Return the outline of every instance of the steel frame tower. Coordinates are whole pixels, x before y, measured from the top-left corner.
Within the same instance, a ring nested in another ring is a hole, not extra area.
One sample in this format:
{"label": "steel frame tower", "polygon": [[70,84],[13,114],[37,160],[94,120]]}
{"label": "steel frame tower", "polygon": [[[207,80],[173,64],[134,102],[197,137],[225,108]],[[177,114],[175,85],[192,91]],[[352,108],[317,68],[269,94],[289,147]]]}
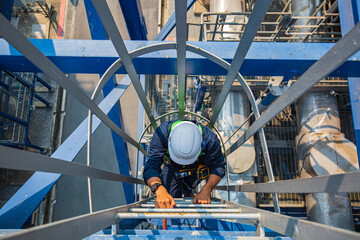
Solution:
{"label": "steel frame tower", "polygon": [[[138,24],[129,26],[133,41],[123,41],[106,1],[94,0],[86,2],[87,10],[92,9],[98,13],[99,19],[89,19],[98,23],[92,39],[105,39],[88,41],[78,40],[27,40],[1,13],[0,21],[0,65],[2,70],[30,72],[43,72],[65,89],[89,109],[89,117],[85,119],[67,140],[49,157],[0,146],[1,155],[0,167],[13,169],[37,171],[29,180],[10,200],[0,211],[0,225],[5,228],[20,228],[36,207],[62,174],[68,174],[88,177],[91,187],[91,178],[95,178],[144,185],[143,180],[98,169],[91,166],[91,151],[88,151],[88,166],[71,162],[85,144],[91,149],[91,135],[102,122],[123,139],[134,146],[146,156],[146,152],[137,140],[130,137],[108,115],[114,105],[132,82],[153,128],[156,129],[157,123],[151,109],[138,74],[178,74],[179,118],[184,118],[185,74],[226,75],[226,79],[213,111],[209,125],[213,126],[217,118],[234,81],[239,81],[251,104],[256,120],[244,134],[231,146],[223,154],[228,155],[245,143],[253,134],[259,133],[270,182],[219,188],[223,190],[265,193],[275,193],[275,211],[280,212],[276,198],[276,193],[339,193],[360,192],[360,188],[356,183],[360,181],[359,172],[283,181],[274,181],[264,133],[263,126],[285,108],[298,99],[324,77],[331,76],[349,77],[349,87],[358,151],[360,150],[360,105],[359,101],[360,71],[360,33],[359,16],[360,4],[359,0],[339,1],[339,9],[344,37],[336,43],[253,43],[254,38],[272,0],[257,0],[240,43],[186,42],[186,12],[195,1],[187,1],[176,0],[175,16],[158,36],[157,40],[163,40],[176,23],[176,42],[136,41],[145,39],[143,23],[138,7],[128,6],[129,2],[136,5],[135,1],[120,1],[123,10],[133,9],[126,15],[137,20]],[[119,214],[143,203],[134,203],[127,205],[105,210],[88,214],[43,226],[33,228],[7,237],[14,238],[44,237],[55,233],[61,238],[82,238],[116,223],[124,215]],[[335,238],[358,239],[360,234],[349,231],[240,205],[244,212],[257,213],[256,219],[261,226],[295,239],[306,239],[310,234],[314,238]],[[301,77],[260,115],[252,92],[241,75],[284,76],[290,72],[295,72]],[[66,76],[65,73],[92,73],[103,74],[91,98]],[[128,73],[127,77],[107,93],[103,101],[98,106],[94,100],[115,73]],[[111,40],[106,40],[105,30]],[[92,198],[89,190],[90,203]]]}

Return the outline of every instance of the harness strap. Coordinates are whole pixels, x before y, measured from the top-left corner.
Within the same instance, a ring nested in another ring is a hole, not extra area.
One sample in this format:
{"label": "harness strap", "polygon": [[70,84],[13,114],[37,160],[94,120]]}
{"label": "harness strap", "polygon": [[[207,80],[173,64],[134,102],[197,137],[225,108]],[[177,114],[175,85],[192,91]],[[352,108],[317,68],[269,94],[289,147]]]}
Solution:
{"label": "harness strap", "polygon": [[[171,132],[175,126],[184,121],[180,120],[177,120],[179,121],[175,121],[171,126],[170,131]],[[198,124],[196,124],[198,127],[201,133],[202,136],[203,134],[202,127]]]}

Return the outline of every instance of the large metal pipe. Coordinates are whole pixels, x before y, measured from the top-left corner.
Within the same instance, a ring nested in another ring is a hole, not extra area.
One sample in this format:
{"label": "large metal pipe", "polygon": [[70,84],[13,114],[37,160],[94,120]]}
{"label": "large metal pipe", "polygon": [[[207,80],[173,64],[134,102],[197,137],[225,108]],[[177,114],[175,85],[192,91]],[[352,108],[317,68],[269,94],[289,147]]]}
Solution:
{"label": "large metal pipe", "polygon": [[[301,171],[301,178],[325,175],[355,171],[358,171],[357,156],[356,146],[341,134],[341,128],[337,100],[335,97],[326,92],[311,92],[303,96],[297,103],[297,112],[299,133],[296,139],[297,150],[297,154]],[[307,194],[306,199],[306,207],[309,220],[354,231],[354,226],[351,205],[349,198],[347,194],[336,194],[319,193],[315,194]]]}
{"label": "large metal pipe", "polygon": [[[245,93],[238,91],[230,91],[225,102],[217,120],[217,127],[223,139],[228,139],[241,125],[246,119],[250,113],[249,101],[248,100]],[[227,157],[229,168],[229,185],[240,185],[246,183],[253,183],[256,174],[255,157],[255,151],[253,137]],[[256,193],[230,192],[230,201],[255,207],[256,205]],[[249,121],[225,144],[225,148],[230,147],[249,127]],[[227,199],[227,192],[217,190],[215,195],[223,199]],[[227,179],[225,176],[218,185],[221,186],[226,186]]]}
{"label": "large metal pipe", "polygon": [[[357,158],[355,145],[345,138],[341,131],[337,100],[336,98],[328,93],[322,93],[318,92],[305,94],[297,103],[297,112],[299,128],[299,133],[296,140],[297,146],[297,152],[302,178],[347,172],[357,170]],[[314,194],[307,194],[305,199],[307,215],[309,220],[354,231],[354,226],[351,205],[351,203],[347,194],[337,194],[318,193]],[[292,11],[294,16],[310,16],[315,12],[319,2],[318,0],[292,0]],[[296,25],[305,25],[310,19],[298,19]],[[308,32],[310,28],[302,28],[298,32]],[[316,24],[315,19],[309,24]],[[321,10],[316,15],[321,15]]]}
{"label": "large metal pipe", "polygon": [[[217,17],[218,22],[223,22],[230,23],[230,25],[217,25],[217,31],[232,32],[238,32],[243,30],[243,25],[231,25],[231,23],[247,23],[247,17],[243,15],[226,15],[218,17],[214,16],[211,16],[211,21],[215,23]],[[210,0],[210,12],[244,12],[244,0]],[[210,37],[210,39],[217,40],[231,40],[235,41],[240,40],[241,36],[238,34],[220,33],[222,34],[215,34],[214,38]]]}

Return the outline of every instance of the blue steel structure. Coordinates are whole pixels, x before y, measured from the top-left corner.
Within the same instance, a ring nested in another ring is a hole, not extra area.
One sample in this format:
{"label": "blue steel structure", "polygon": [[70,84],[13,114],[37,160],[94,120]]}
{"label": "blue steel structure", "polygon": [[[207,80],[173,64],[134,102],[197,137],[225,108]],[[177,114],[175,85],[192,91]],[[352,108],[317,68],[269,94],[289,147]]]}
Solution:
{"label": "blue steel structure", "polygon": [[[21,228],[26,221],[31,215],[37,206],[42,200],[61,176],[61,174],[56,174],[40,172],[36,172],[14,195],[0,210],[0,224],[1,228]],[[63,143],[51,156],[52,157],[68,161],[72,161],[77,155],[87,142],[87,135],[86,137],[88,119],[85,119],[67,139]],[[124,79],[119,85],[115,87],[109,95],[103,99],[99,106],[101,110],[108,114],[111,110],[130,84],[130,80]],[[101,122],[97,117],[93,121],[93,134],[99,126]]]}
{"label": "blue steel structure", "polygon": [[[318,60],[330,49],[334,46],[334,43],[288,43],[266,42],[254,42],[251,46],[242,66],[240,70],[244,76],[282,76],[290,72],[294,72],[296,76],[299,76]],[[30,42],[33,44],[64,72],[69,73],[87,73],[100,74],[105,72],[109,66],[117,60],[118,56],[110,40],[48,40],[30,39]],[[133,62],[138,74],[176,74],[176,52],[173,50],[163,50],[158,52],[152,53],[137,57]],[[40,70],[30,62],[20,53],[3,39],[0,39],[0,67],[10,71],[37,72]],[[205,58],[193,53],[187,53],[186,74],[193,75],[225,75],[227,71]],[[211,53],[220,57],[226,61],[231,62],[238,44],[237,42],[190,42],[188,44],[201,48]],[[360,76],[360,70],[359,66],[360,53],[356,53],[335,71],[328,76],[349,77],[356,77]],[[129,52],[161,42],[157,41],[124,41]],[[125,74],[126,70],[122,67],[115,73],[120,74]]]}
{"label": "blue steel structure", "polygon": [[[35,83],[40,82],[44,86],[51,92],[53,88],[42,79],[35,74],[28,82],[17,74],[4,70],[0,79],[0,84],[2,88],[6,90],[1,96],[3,105],[0,109],[0,116],[4,118],[2,120],[0,123],[1,127],[5,126],[5,119],[8,119],[8,121],[12,121],[11,125],[15,128],[17,123],[24,127],[24,138],[20,140],[16,141],[6,141],[2,139],[3,129],[1,129],[0,134],[0,139],[4,141],[1,141],[1,145],[10,146],[18,148],[27,147],[33,148],[43,152],[45,149],[42,147],[32,144],[28,136],[31,108],[32,108],[33,98],[38,99],[48,107],[51,107],[51,103],[46,100],[37,93],[35,91]],[[10,92],[14,91],[14,90],[19,92],[22,88],[19,85],[23,86],[26,91],[22,93],[23,99],[16,99],[22,102],[23,106],[27,105],[24,110],[26,113],[26,118],[24,119],[13,115],[8,112]],[[5,76],[10,77],[9,81],[5,82],[4,80]],[[28,101],[25,100],[25,94],[29,97]],[[14,89],[14,85],[15,87],[17,90]]]}
{"label": "blue steel structure", "polygon": [[[109,39],[107,34],[101,21],[91,1],[92,0],[84,0],[84,3],[87,15],[92,40],[104,40]],[[120,174],[124,175],[129,176],[130,163],[129,162],[127,146],[123,139],[113,131],[111,131],[112,136],[114,144],[116,156],[119,168]],[[122,128],[122,119],[120,102],[118,100],[117,103],[109,113],[108,115],[112,121],[116,122],[116,125]],[[123,187],[126,201],[127,204],[134,202],[134,192],[131,184],[127,183],[123,183]],[[108,96],[113,89],[116,85],[116,79],[114,75],[106,84],[103,89],[104,97]],[[127,23],[130,20],[125,19]],[[100,74],[100,78],[103,76]]]}
{"label": "blue steel structure", "polygon": [[5,1],[0,1],[0,13],[3,14],[10,22],[11,18],[12,12],[14,0],[9,0]]}
{"label": "blue steel structure", "polygon": [[[20,228],[31,214],[36,207],[59,178],[61,174],[55,174],[41,173],[37,172],[33,176],[14,196],[0,211],[0,224],[1,228]],[[145,20],[141,12],[141,6],[138,7],[136,1],[119,1],[121,5],[123,12],[128,12],[124,16],[129,32],[130,38],[140,40],[146,40],[146,31]],[[61,151],[61,147],[51,156],[62,159],[72,161],[86,142],[85,138],[80,142],[78,138],[77,132],[82,132],[86,129],[85,125],[87,121],[85,120],[64,143],[65,148]],[[108,38],[102,23],[91,1],[84,0],[92,39],[96,40]],[[119,165],[120,174],[125,175],[129,175],[129,166],[126,145],[122,138],[112,131],[113,140]],[[105,99],[103,100],[104,106],[112,102],[114,98],[110,98],[113,94],[116,87],[114,78],[110,79],[103,89]],[[108,110],[108,116],[121,128],[121,110],[119,102],[117,100],[115,106]],[[130,203],[134,201],[133,189],[130,183],[123,183],[124,192],[127,203]],[[129,77],[124,77],[126,78],[120,83],[126,85],[125,91],[129,83]],[[73,141],[80,143],[77,147],[70,146]],[[33,189],[28,187],[33,185],[37,186],[35,195]],[[16,216],[11,218],[11,222],[6,220],[10,216]],[[25,203],[18,205],[13,203],[20,202]],[[93,127],[93,132],[95,131],[97,127]],[[59,151],[60,156],[56,155]],[[68,141],[69,145],[66,144]]]}
{"label": "blue steel structure", "polygon": [[[357,146],[358,156],[360,156],[360,77],[348,77],[348,83],[350,98],[353,119],[354,131]],[[339,1],[338,6],[339,10],[341,27],[342,33],[344,35],[350,31],[360,20],[360,0],[348,0],[344,1]]]}
{"label": "blue steel structure", "polygon": [[[295,75],[300,75],[304,72],[328,50],[335,44],[328,43],[288,43],[284,44],[278,43],[253,43],[240,70],[244,75],[284,76],[291,72]],[[35,46],[46,55],[63,71],[69,73],[103,73],[108,65],[117,59],[117,53],[108,49],[112,42],[107,41],[57,40],[32,40]],[[14,196],[0,211],[0,228],[20,228],[32,212],[61,175],[59,174],[41,173],[37,172]],[[360,53],[357,53],[329,76],[349,76],[349,89],[351,97],[355,131],[358,149],[360,142],[360,124],[359,81],[360,73]],[[143,74],[176,74],[176,53],[169,50],[154,54],[151,54],[138,58],[133,61],[138,73]],[[5,41],[0,39],[0,68],[12,71],[38,71],[38,69]],[[51,157],[72,161],[75,156],[86,142],[86,129],[87,121],[86,119]],[[207,60],[194,54],[189,54],[187,61],[187,74],[225,75],[226,71],[212,64]],[[345,0],[339,2],[339,9],[344,33],[359,21],[359,0]],[[227,61],[231,62],[237,43],[206,43],[190,42],[190,44],[200,47],[219,56]],[[105,113],[109,113],[114,106],[113,100],[118,99],[130,84],[129,79],[124,79],[121,84],[114,88],[108,86],[108,94],[99,106]],[[126,44],[129,51],[147,45],[154,44],[154,42],[137,42],[131,41]],[[93,132],[100,123],[100,119],[95,118]],[[96,26],[96,16],[92,15],[95,20],[89,20],[89,25]],[[352,14],[348,14],[349,6],[352,6]],[[127,24],[128,29],[134,30],[132,25]],[[141,16],[138,8],[134,14]],[[117,73],[125,73],[124,67]],[[97,64],[100,58],[103,64]],[[46,184],[42,181],[47,178]],[[132,1],[119,1],[123,3]],[[194,1],[188,1],[188,7],[190,2],[194,3]],[[101,33],[95,37],[101,37]],[[169,28],[168,33],[173,29]],[[145,61],[148,66],[144,66]],[[114,115],[119,116],[119,112]]]}
{"label": "blue steel structure", "polygon": [[131,40],[147,40],[147,31],[145,19],[144,14],[143,16],[140,0],[130,0],[132,1],[124,0],[119,0],[120,6],[122,10],[123,16],[126,23],[127,29]]}

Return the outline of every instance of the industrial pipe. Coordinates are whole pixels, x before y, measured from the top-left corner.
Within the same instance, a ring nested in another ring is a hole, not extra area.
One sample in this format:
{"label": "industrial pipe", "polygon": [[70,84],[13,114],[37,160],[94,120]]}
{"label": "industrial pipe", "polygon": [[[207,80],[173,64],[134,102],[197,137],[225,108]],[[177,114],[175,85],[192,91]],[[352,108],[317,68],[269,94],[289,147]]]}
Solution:
{"label": "industrial pipe", "polygon": [[[299,133],[296,139],[297,155],[302,178],[349,172],[358,171],[358,163],[356,146],[351,142],[341,133],[337,99],[329,93],[325,92],[310,92],[303,96],[297,103],[297,112]],[[317,193],[315,194],[306,194],[306,208],[309,221],[310,220],[333,226],[351,230],[354,230],[354,226],[351,205],[349,198],[347,194],[339,194]]]}

